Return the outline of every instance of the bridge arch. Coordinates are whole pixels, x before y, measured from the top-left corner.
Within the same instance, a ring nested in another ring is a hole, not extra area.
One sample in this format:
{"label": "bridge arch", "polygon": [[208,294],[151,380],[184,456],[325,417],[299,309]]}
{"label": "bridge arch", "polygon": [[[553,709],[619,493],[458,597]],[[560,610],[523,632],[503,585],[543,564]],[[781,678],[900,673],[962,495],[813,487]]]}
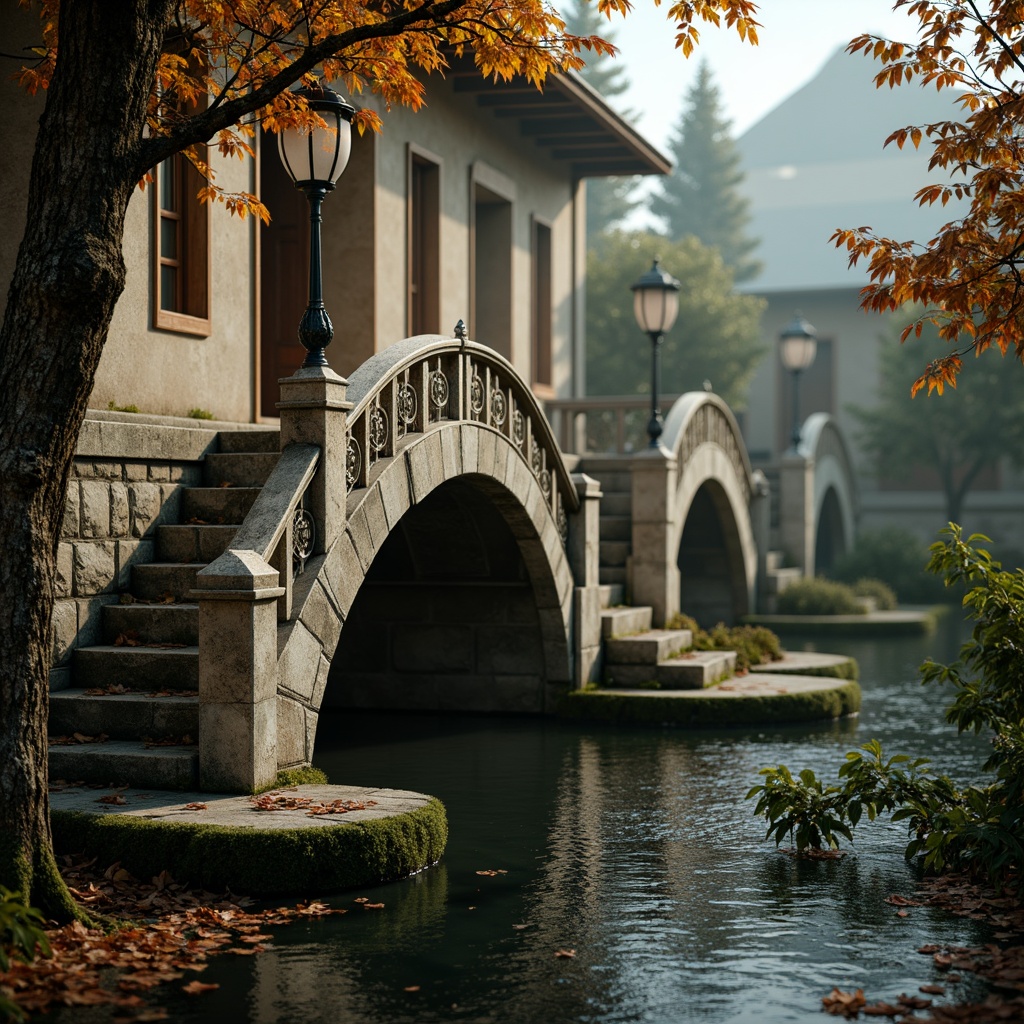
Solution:
{"label": "bridge arch", "polygon": [[667,553],[676,567],[675,580],[669,577],[669,591],[666,595],[666,618],[677,609],[694,616],[703,624],[724,620],[730,622],[755,610],[758,552],[749,508],[758,491],[739,427],[728,405],[714,393],[690,392],[678,398],[666,418],[662,442],[670,454],[667,502]]}
{"label": "bridge arch", "polygon": [[815,572],[827,572],[838,557],[850,549],[855,536],[857,516],[857,486],[851,458],[842,431],[834,418],[826,413],[814,413],[805,421],[802,432],[802,453],[813,463],[812,517],[810,527],[812,532]]}
{"label": "bridge arch", "polygon": [[[325,701],[356,706],[545,712],[573,680],[572,618],[574,581],[565,546],[580,501],[547,422],[529,389],[503,357],[481,344],[424,335],[398,343],[364,363],[349,380],[345,448],[347,495],[343,530],[295,583],[294,615],[279,628],[278,759],[281,764],[310,759],[317,715]],[[438,592],[444,588],[466,617],[461,624],[443,616]],[[366,656],[374,641],[386,644],[374,666]]]}

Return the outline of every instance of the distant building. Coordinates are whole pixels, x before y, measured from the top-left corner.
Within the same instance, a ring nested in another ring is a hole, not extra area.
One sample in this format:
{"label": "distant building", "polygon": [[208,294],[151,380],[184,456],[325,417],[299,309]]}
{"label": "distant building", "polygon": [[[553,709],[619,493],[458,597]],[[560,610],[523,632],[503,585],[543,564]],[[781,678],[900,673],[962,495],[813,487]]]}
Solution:
{"label": "distant building", "polygon": [[[764,264],[761,276],[741,287],[769,301],[762,322],[762,339],[770,351],[752,385],[745,426],[752,459],[771,463],[788,447],[791,431],[791,376],[780,366],[778,332],[799,309],[818,330],[820,339],[815,364],[802,375],[800,393],[802,419],[817,410],[835,415],[851,441],[861,484],[861,529],[897,524],[931,540],[945,521],[942,493],[929,487],[894,490],[892,482],[880,484],[871,465],[856,444],[856,423],[848,405],[872,406],[878,386],[878,336],[893,329],[892,318],[861,311],[858,291],[869,282],[866,263],[850,269],[846,253],[828,242],[836,228],[868,226],[889,237],[927,241],[942,224],[959,216],[964,206],[920,208],[913,198],[918,189],[938,178],[927,166],[930,147],[882,147],[892,130],[952,118],[958,109],[953,91],[911,86],[876,89],[872,78],[879,65],[841,50],[832,56],[815,78],[775,108],[737,140],[746,173],[743,189],[751,200],[751,234],[762,241],[756,255]],[[968,498],[969,528],[1012,543],[1024,525],[1024,497],[1019,476],[1002,466]]]}

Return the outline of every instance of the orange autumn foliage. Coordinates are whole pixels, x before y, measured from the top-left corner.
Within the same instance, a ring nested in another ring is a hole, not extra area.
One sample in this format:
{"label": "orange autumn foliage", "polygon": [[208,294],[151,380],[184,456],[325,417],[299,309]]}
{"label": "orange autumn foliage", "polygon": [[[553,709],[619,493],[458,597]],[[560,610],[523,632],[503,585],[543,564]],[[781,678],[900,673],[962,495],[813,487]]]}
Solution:
{"label": "orange autumn foliage", "polygon": [[[293,84],[333,83],[352,97],[368,91],[380,96],[386,104],[418,109],[425,103],[425,75],[444,74],[450,58],[471,55],[481,76],[504,81],[518,76],[542,89],[547,75],[583,67],[585,52],[612,55],[616,49],[601,37],[571,35],[557,9],[540,0],[307,0],[179,0],[174,6],[150,96],[140,178],[173,153],[183,150],[209,184],[200,191],[200,199],[223,201],[233,214],[269,216],[256,195],[222,191],[202,155],[204,143],[215,140],[221,155],[251,157],[258,127],[274,132],[291,127],[324,123],[290,90]],[[757,41],[756,5],[750,0],[678,0],[666,5],[667,18],[675,25],[677,47],[688,57],[699,38],[698,24],[724,25],[754,45]],[[35,51],[36,61],[20,69],[19,80],[30,93],[47,87],[58,57],[59,0],[20,0],[24,6],[39,6],[44,44]],[[596,0],[599,11],[608,18],[629,13],[631,0]],[[363,108],[355,116],[358,131],[380,131],[381,121],[375,110]]]}
{"label": "orange autumn foliage", "polygon": [[862,290],[862,307],[874,311],[895,310],[907,303],[919,303],[925,310],[903,331],[903,340],[933,322],[949,349],[931,361],[912,387],[913,395],[923,388],[941,394],[946,386],[955,387],[964,354],[980,354],[993,345],[1024,360],[1024,140],[1021,135],[1024,111],[1024,5],[1016,0],[896,0],[916,24],[917,42],[905,43],[862,34],[847,49],[873,57],[883,65],[874,78],[878,88],[915,84],[959,91],[960,119],[905,127],[891,133],[885,144],[931,146],[929,169],[944,172],[941,181],[921,188],[915,197],[920,206],[945,206],[953,197],[970,201],[967,214],[944,224],[933,238],[925,242],[888,238],[867,227],[837,230],[832,241],[847,250],[851,266],[866,260],[871,283]]}

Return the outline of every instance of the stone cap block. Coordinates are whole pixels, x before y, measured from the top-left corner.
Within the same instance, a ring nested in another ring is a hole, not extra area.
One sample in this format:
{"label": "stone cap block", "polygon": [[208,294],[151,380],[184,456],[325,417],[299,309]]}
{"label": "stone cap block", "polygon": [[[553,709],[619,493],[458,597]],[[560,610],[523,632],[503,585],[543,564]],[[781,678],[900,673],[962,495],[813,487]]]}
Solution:
{"label": "stone cap block", "polygon": [[279,589],[279,573],[254,551],[229,549],[197,573],[197,595],[201,597],[211,596],[208,591],[226,590],[245,591]]}

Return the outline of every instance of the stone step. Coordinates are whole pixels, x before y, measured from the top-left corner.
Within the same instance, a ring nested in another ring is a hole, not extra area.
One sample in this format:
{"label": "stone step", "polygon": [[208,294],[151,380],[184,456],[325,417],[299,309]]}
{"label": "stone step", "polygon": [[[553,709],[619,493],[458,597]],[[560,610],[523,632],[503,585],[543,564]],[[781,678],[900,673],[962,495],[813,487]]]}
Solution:
{"label": "stone step", "polygon": [[131,583],[131,593],[137,598],[147,601],[160,601],[167,595],[171,595],[177,601],[183,601],[196,585],[196,574],[207,563],[197,562],[195,563],[151,563],[132,566]]}
{"label": "stone step", "polygon": [[199,783],[198,748],[194,746],[168,747],[149,747],[138,741],[112,740],[96,744],[52,745],[49,749],[49,776],[51,783],[59,779],[75,782],[80,781],[116,786],[128,785],[150,789],[185,790],[196,789]]}
{"label": "stone step", "polygon": [[631,542],[631,533],[632,521],[629,516],[614,516],[602,514],[599,521],[599,532],[601,541],[622,541]]}
{"label": "stone step", "polygon": [[732,675],[735,669],[736,653],[731,651],[692,651],[682,657],[669,659],[653,665],[625,664],[607,665],[605,671],[605,687],[616,687],[642,688],[649,682],[657,685],[652,687],[663,690],[701,689]]}
{"label": "stone step", "polygon": [[191,520],[199,520],[207,524],[241,524],[260,491],[259,487],[191,487],[182,489],[180,518],[183,524],[192,525]]}
{"label": "stone step", "polygon": [[601,540],[599,547],[599,561],[601,567],[607,566],[624,567],[632,545],[627,541],[609,541]]}
{"label": "stone step", "polygon": [[203,465],[204,483],[211,487],[220,487],[228,483],[232,488],[242,487],[259,487],[264,484],[279,460],[279,452],[228,453],[223,452],[206,454]]}
{"label": "stone step", "polygon": [[620,583],[608,584],[602,584],[599,586],[600,596],[600,608],[606,609],[623,604],[624,600],[624,586]]}
{"label": "stone step", "polygon": [[160,559],[169,562],[211,562],[225,551],[237,531],[237,525],[161,525],[157,532],[157,554]]}
{"label": "stone step", "polygon": [[611,566],[601,565],[599,569],[599,581],[602,586],[622,587],[623,593],[625,588],[627,572],[625,566]]}
{"label": "stone step", "polygon": [[199,723],[198,696],[149,697],[142,693],[88,695],[83,688],[72,688],[51,695],[48,731],[51,736],[72,735],[76,732],[91,736],[105,734],[114,739],[144,740],[188,736],[194,743],[197,739]]}
{"label": "stone step", "polygon": [[647,632],[651,630],[653,608],[644,606],[622,606],[601,611],[601,620],[602,638],[607,639]]}
{"label": "stone step", "polygon": [[114,644],[119,635],[130,635],[144,643],[178,643],[193,646],[198,643],[198,604],[180,603],[165,605],[131,604],[105,606],[102,615],[102,635],[106,644]]}
{"label": "stone step", "polygon": [[99,645],[77,649],[74,653],[73,678],[78,687],[89,689],[105,689],[113,685],[124,686],[143,693],[167,690],[198,690],[198,646],[173,648],[129,647]]}
{"label": "stone step", "polygon": [[218,436],[218,448],[221,453],[234,453],[249,452],[262,453],[279,452],[280,446],[280,431],[276,427],[260,430],[230,431],[219,431]]}
{"label": "stone step", "polygon": [[633,636],[605,640],[605,657],[606,665],[636,664],[653,666],[680,651],[688,649],[692,644],[692,634],[690,630],[652,630]]}
{"label": "stone step", "polygon": [[785,557],[785,553],[780,550],[771,550],[766,553],[765,560],[765,567],[768,572],[774,572],[784,567]]}
{"label": "stone step", "polygon": [[604,491],[600,500],[601,515],[630,517],[632,509],[632,497],[631,492],[610,492]]}
{"label": "stone step", "polygon": [[803,571],[798,567],[790,567],[769,571],[766,575],[765,586],[766,596],[781,594],[790,585],[803,578]]}

